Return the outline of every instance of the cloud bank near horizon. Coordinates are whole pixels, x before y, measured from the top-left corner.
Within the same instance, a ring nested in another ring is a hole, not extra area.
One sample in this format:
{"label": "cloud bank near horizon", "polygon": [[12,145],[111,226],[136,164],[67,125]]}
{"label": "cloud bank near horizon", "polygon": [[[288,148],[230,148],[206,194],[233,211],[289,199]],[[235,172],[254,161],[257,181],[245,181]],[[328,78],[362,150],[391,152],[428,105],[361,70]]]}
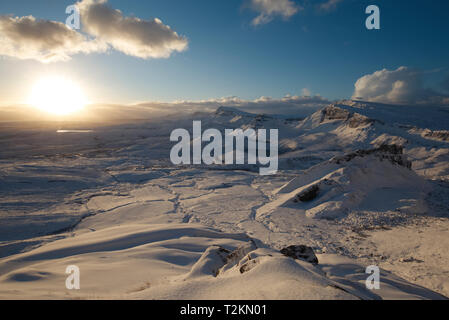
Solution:
{"label": "cloud bank near horizon", "polygon": [[234,107],[247,112],[254,113],[275,114],[279,115],[303,117],[327,105],[332,102],[327,99],[318,95],[314,96],[295,96],[287,95],[282,98],[261,97],[253,100],[247,100],[236,97],[226,97],[222,98],[197,101],[176,101],[170,104],[175,108],[180,108],[184,110],[195,111],[213,111],[222,106],[230,107]]}
{"label": "cloud bank near horizon", "polygon": [[[196,101],[152,102],[147,102],[131,105],[105,104],[93,104],[88,106],[80,112],[69,116],[70,121],[95,121],[99,122],[116,121],[141,120],[172,115],[173,116],[181,116],[189,113],[202,112],[213,112],[222,106],[234,107],[247,112],[259,114],[276,114],[291,118],[303,118],[331,103],[329,100],[320,96],[292,96],[288,95],[279,99],[267,97],[262,97],[252,100],[246,100],[235,97],[229,97]],[[22,105],[20,106],[0,106],[0,121],[12,121],[41,120],[57,118],[30,106]]]}
{"label": "cloud bank near horizon", "polygon": [[[133,104],[118,104],[98,103],[87,106],[83,111],[69,116],[66,120],[75,121],[89,121],[101,123],[116,122],[127,122],[137,120],[145,120],[168,116],[173,119],[197,112],[215,112],[220,106],[233,107],[251,113],[257,114],[280,115],[286,118],[304,118],[336,101],[333,101],[319,95],[309,96],[304,93],[311,93],[307,90],[303,90],[302,96],[295,96],[287,95],[282,98],[261,97],[253,100],[243,99],[236,97],[227,97],[194,101],[185,100],[181,101],[165,102],[150,101]],[[369,75],[361,77],[355,84],[356,90],[353,99],[397,105],[400,100],[409,102],[399,104],[414,106],[449,106],[449,96],[440,95],[429,89],[423,89],[416,77],[420,74],[404,67],[392,71],[381,70]],[[60,120],[60,118],[48,114],[33,107],[25,105],[0,106],[0,121],[33,121]],[[362,99],[358,99],[361,93],[366,94]],[[393,84],[398,81],[404,81],[399,84]]]}
{"label": "cloud bank near horizon", "polygon": [[437,92],[431,89],[424,87],[422,77],[423,73],[405,66],[401,66],[395,70],[391,70],[383,69],[370,74],[365,75],[358,79],[355,84],[355,88],[352,99],[354,99],[391,104],[414,105],[449,105],[449,96]]}

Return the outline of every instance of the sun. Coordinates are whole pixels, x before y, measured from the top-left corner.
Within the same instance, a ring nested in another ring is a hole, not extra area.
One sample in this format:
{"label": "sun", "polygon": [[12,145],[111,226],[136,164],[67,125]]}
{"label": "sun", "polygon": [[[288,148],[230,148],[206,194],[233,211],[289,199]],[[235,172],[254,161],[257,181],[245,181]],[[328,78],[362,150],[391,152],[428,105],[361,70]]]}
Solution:
{"label": "sun", "polygon": [[79,86],[75,83],[67,78],[54,76],[56,77],[49,77],[43,78],[36,82],[32,88],[29,100],[29,104],[43,111],[56,115],[68,115],[83,109],[88,102],[86,97]]}

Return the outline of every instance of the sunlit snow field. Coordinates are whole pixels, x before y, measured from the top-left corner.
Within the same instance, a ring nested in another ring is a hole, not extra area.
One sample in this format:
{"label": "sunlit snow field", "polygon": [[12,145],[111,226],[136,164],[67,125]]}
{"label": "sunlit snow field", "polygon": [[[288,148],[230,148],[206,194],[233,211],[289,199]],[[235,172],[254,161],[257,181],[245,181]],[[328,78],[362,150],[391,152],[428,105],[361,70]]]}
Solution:
{"label": "sunlit snow field", "polygon": [[[313,112],[303,119],[290,119],[284,116],[250,114],[231,108],[221,108],[216,111],[199,113],[182,113],[152,119],[100,125],[94,122],[0,122],[0,298],[165,299],[343,299],[443,298],[439,294],[449,296],[449,115],[447,108],[431,108],[404,113],[396,106],[345,101]],[[202,120],[204,128],[268,128],[279,128],[279,172],[272,176],[261,176],[254,166],[197,165],[174,166],[170,161],[170,132],[176,128],[191,129],[193,120]],[[290,245],[306,245],[313,248],[319,260],[318,265],[284,256],[278,251]],[[81,290],[70,291],[65,288],[65,267],[76,264],[81,269]],[[367,290],[365,268],[370,265],[381,266],[381,290]],[[309,195],[311,199],[301,200],[301,195]]]}

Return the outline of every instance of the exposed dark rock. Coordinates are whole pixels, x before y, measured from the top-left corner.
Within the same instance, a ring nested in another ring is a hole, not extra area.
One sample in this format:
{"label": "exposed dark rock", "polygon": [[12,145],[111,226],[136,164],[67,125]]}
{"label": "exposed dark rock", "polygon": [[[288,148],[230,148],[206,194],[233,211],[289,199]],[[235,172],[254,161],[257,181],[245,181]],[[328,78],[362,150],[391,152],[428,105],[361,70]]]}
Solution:
{"label": "exposed dark rock", "polygon": [[294,202],[300,202],[298,201],[305,202],[311,201],[313,200],[318,196],[319,190],[320,190],[318,185],[313,185],[300,193],[295,197]]}
{"label": "exposed dark rock", "polygon": [[243,244],[233,251],[232,252],[228,251],[225,254],[223,266],[217,270],[217,271],[216,275],[220,274],[230,269],[236,265],[247,255],[252,251],[256,250],[257,246],[255,242],[251,239],[248,243]]}
{"label": "exposed dark rock", "polygon": [[322,110],[321,122],[335,120],[341,120],[346,122],[350,128],[356,128],[368,125],[377,122],[383,124],[383,122],[373,119],[367,117],[358,113],[351,112],[343,108],[338,107],[331,105]]}
{"label": "exposed dark rock", "polygon": [[313,264],[317,264],[319,263],[318,259],[315,254],[313,249],[310,247],[302,245],[293,245],[288,247],[281,250],[280,251],[284,256],[290,257],[294,259],[299,259]]}
{"label": "exposed dark rock", "polygon": [[249,126],[250,128],[254,129],[258,129],[263,128],[264,124],[265,121],[266,123],[269,119],[273,119],[269,116],[264,114],[259,114],[254,117]]}
{"label": "exposed dark rock", "polygon": [[332,105],[325,108],[320,112],[322,113],[321,122],[322,122],[326,120],[348,120],[349,116],[350,116],[350,112],[344,109],[336,107]]}
{"label": "exposed dark rock", "polygon": [[226,261],[228,263],[235,263],[242,259],[242,258],[250,252],[256,250],[257,246],[255,242],[251,239],[248,243],[245,244],[240,246],[235,250],[233,251],[227,256]]}
{"label": "exposed dark rock", "polygon": [[241,274],[242,274],[249,271],[255,267],[259,262],[258,260],[249,260],[241,266],[239,270]]}
{"label": "exposed dark rock", "polygon": [[400,262],[409,263],[413,262],[416,263],[422,263],[425,261],[418,259],[417,259],[413,257],[408,257],[410,258],[402,258],[399,260]]}
{"label": "exposed dark rock", "polygon": [[332,158],[330,161],[339,164],[343,162],[348,162],[352,160],[357,157],[364,157],[370,155],[374,155],[381,160],[387,160],[394,164],[406,167],[406,168],[411,169],[411,162],[407,160],[403,153],[403,147],[392,144],[393,145],[382,145],[378,148],[363,150],[358,150],[354,152],[346,154],[347,155]]}
{"label": "exposed dark rock", "polygon": [[438,140],[443,141],[449,141],[449,131],[442,130],[438,131],[432,131],[430,130],[424,134],[424,136],[429,138]]}
{"label": "exposed dark rock", "polygon": [[376,120],[368,118],[368,117],[355,113],[351,115],[347,121],[350,128],[356,128],[370,124],[374,123]]}

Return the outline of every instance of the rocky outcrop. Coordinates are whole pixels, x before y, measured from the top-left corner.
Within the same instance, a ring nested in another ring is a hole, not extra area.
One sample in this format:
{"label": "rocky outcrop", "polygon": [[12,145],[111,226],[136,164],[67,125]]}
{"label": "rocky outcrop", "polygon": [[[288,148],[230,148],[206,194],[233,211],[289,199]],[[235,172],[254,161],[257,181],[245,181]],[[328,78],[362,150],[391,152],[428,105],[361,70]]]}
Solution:
{"label": "rocky outcrop", "polygon": [[298,201],[305,202],[311,201],[313,200],[318,196],[319,190],[320,190],[318,185],[314,185],[299,193],[293,201],[296,202],[300,202]]}
{"label": "rocky outcrop", "polygon": [[426,131],[423,135],[424,137],[436,140],[443,141],[449,141],[449,131],[444,130],[436,131],[426,130]]}
{"label": "rocky outcrop", "polygon": [[238,265],[241,260],[247,255],[251,252],[257,249],[257,246],[253,240],[250,240],[249,242],[245,244],[240,246],[229,254],[227,255],[225,264],[224,265],[219,271],[218,273],[222,273],[232,268],[236,265]]}
{"label": "rocky outcrop", "polygon": [[250,259],[244,259],[249,253],[257,249],[255,242],[251,239],[250,241],[240,246],[236,249],[232,251],[217,245],[211,246],[207,249],[193,266],[186,279],[202,276],[211,275],[215,277],[236,266],[241,268],[240,263],[242,259],[247,260],[252,260]]}
{"label": "rocky outcrop", "polygon": [[351,128],[357,128],[366,126],[372,124],[376,122],[383,123],[377,120],[371,119],[358,113],[348,111],[348,110],[338,107],[334,105],[330,105],[322,110],[321,123],[328,121],[339,120],[343,121]]}
{"label": "rocky outcrop", "polygon": [[380,159],[381,161],[384,160],[390,161],[391,163],[395,164],[411,169],[412,163],[406,159],[406,157],[403,153],[403,147],[395,145],[381,145],[380,147],[372,149],[363,150],[358,150],[354,152],[346,154],[346,155],[333,158],[329,161],[338,164],[345,162],[349,162],[357,157],[364,157],[372,155]]}
{"label": "rocky outcrop", "polygon": [[280,251],[283,255],[296,259],[302,260],[313,264],[317,264],[319,263],[318,259],[315,254],[313,249],[310,247],[302,245],[293,245],[280,250]]}
{"label": "rocky outcrop", "polygon": [[349,119],[350,115],[351,115],[349,111],[341,108],[339,108],[333,105],[330,105],[322,110],[321,112],[322,116],[321,118],[321,122],[335,120],[341,120],[345,121]]}

